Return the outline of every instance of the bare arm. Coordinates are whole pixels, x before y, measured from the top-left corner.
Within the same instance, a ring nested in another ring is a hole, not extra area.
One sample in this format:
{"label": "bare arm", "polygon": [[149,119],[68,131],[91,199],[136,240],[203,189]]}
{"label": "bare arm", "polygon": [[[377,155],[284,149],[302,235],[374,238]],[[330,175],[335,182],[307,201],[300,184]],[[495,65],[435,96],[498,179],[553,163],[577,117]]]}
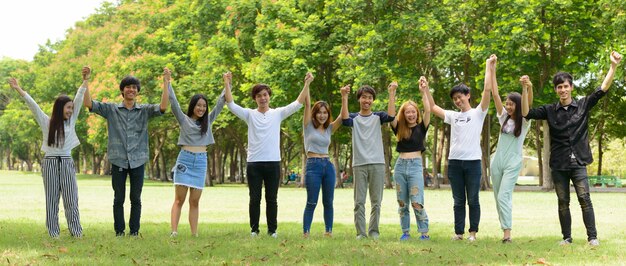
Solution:
{"label": "bare arm", "polygon": [[[485,75],[485,79],[484,90],[482,96],[482,98],[480,104],[482,111],[486,111],[488,109],[491,95],[492,85],[492,75],[491,71],[486,71]],[[489,68],[489,64],[494,64],[494,72],[495,70],[495,65],[497,58],[495,54],[492,54],[488,60],[487,58],[487,65],[486,70],[490,69]]]}
{"label": "bare arm", "polygon": [[[497,58],[491,59],[496,56],[494,55],[487,60],[486,67],[485,84],[487,87],[487,81],[491,87],[493,97],[496,109],[497,115],[499,116],[503,113],[503,108],[502,99],[499,93],[497,82],[496,73],[496,63]],[[488,75],[490,76],[488,81]]]}
{"label": "bare arm", "polygon": [[231,72],[227,72],[223,74],[223,78],[224,82],[225,93],[224,95],[226,103],[229,103],[233,101],[232,93],[231,89],[232,85],[232,74]]}
{"label": "bare arm", "polygon": [[610,87],[614,78],[615,70],[619,64],[622,58],[620,54],[615,51],[613,51],[610,56],[611,63],[610,68],[601,86],[601,89],[606,92]]}
{"label": "bare arm", "polygon": [[342,120],[341,116],[339,116],[330,124],[332,125],[332,129],[331,133],[334,133],[342,124]]}
{"label": "bare arm", "polygon": [[312,74],[310,72],[306,74],[304,81],[305,81],[305,85],[304,86],[308,89],[303,89],[303,93],[306,90],[304,105],[303,127],[303,131],[304,130],[311,120],[311,106],[310,91],[308,88],[310,84],[314,78]]}
{"label": "bare arm", "polygon": [[533,95],[532,84],[530,81],[528,76],[525,75],[520,78],[520,82],[522,86],[522,91],[521,108],[522,116],[524,117],[528,114],[530,106],[532,103],[533,99]]}
{"label": "bare arm", "polygon": [[387,114],[390,116],[394,116],[396,115],[395,98],[396,90],[398,86],[398,85],[397,81],[393,81],[393,82],[389,84],[388,88],[389,94],[388,105]]}
{"label": "bare arm", "polygon": [[435,103],[431,93],[429,89],[428,89],[423,92],[425,92],[428,99],[430,108],[432,113],[433,113],[438,117],[442,119],[445,119],[445,110],[440,107],[437,105]]}
{"label": "bare arm", "polygon": [[423,76],[420,77],[419,85],[419,89],[421,93],[422,97],[423,107],[424,109],[422,121],[425,127],[429,126],[431,110],[430,106],[430,102],[427,95],[427,91],[429,90],[428,86],[428,82],[426,78]]}
{"label": "bare arm", "polygon": [[[297,99],[298,102],[302,104],[305,104],[305,100],[307,96],[308,94],[309,96],[309,86],[310,84],[313,80],[313,76],[310,72],[306,74],[305,80],[305,84],[302,90]],[[309,79],[310,76],[310,81]]]}
{"label": "bare arm", "polygon": [[348,95],[350,91],[350,84],[346,85],[340,89],[342,98],[341,113],[341,118],[343,119],[347,119],[349,118],[348,105]]}

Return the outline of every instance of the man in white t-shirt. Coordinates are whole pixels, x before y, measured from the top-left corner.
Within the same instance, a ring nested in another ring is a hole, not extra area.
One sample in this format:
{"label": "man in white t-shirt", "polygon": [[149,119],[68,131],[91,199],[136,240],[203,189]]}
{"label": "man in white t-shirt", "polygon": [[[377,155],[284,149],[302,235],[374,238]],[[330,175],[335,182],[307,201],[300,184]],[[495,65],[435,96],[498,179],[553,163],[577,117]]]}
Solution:
{"label": "man in white t-shirt", "polygon": [[[430,92],[426,89],[432,112],[451,126],[451,132],[450,149],[448,159],[448,175],[451,185],[454,202],[455,235],[452,240],[462,240],[464,234],[466,211],[465,207],[466,201],[469,206],[470,234],[469,241],[475,241],[480,219],[479,193],[481,176],[481,161],[482,153],[480,145],[480,137],[484,120],[487,115],[491,93],[491,83],[486,81],[491,80],[490,71],[486,71],[483,95],[480,104],[477,108],[472,108],[469,102],[471,97],[469,87],[462,83],[453,87],[450,92],[450,96],[455,105],[460,111],[445,110],[436,105]],[[490,57],[487,61],[487,66],[494,58]]]}

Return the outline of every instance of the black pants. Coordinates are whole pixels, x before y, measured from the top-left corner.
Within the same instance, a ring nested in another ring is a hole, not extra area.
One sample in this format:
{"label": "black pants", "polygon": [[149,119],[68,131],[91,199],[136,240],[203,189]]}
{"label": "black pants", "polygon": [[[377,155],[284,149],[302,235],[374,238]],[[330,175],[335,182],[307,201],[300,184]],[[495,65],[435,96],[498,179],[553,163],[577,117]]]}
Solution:
{"label": "black pants", "polygon": [[251,232],[259,232],[260,207],[263,182],[265,186],[266,215],[268,227],[268,233],[272,233],[276,232],[277,226],[277,212],[278,208],[277,201],[277,194],[280,181],[280,162],[247,162],[247,168],[248,184],[250,201],[249,202],[249,212]]}
{"label": "black pants", "polygon": [[572,220],[569,206],[570,200],[570,179],[574,186],[578,200],[582,210],[583,221],[587,232],[588,240],[595,239],[597,238],[597,233],[595,223],[595,217],[590,195],[587,172],[587,168],[575,168],[567,170],[551,170],[556,193],[558,198],[558,209],[559,219],[562,231],[563,239],[571,238],[571,226]]}
{"label": "black pants", "polygon": [[141,196],[144,179],[144,173],[145,165],[140,166],[132,169],[124,169],[116,165],[112,165],[112,186],[114,193],[113,213],[114,217],[114,227],[117,234],[124,233],[125,228],[124,209],[126,182],[127,176],[130,176],[130,196],[131,208],[129,224],[130,231],[130,235],[137,234],[140,228],[141,206]]}

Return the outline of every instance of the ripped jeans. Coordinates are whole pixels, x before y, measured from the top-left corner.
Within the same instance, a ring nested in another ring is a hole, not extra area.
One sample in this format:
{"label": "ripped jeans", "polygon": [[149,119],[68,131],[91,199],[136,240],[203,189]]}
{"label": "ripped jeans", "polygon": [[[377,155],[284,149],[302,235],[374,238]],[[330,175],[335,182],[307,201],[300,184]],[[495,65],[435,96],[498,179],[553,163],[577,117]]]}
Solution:
{"label": "ripped jeans", "polygon": [[410,215],[409,206],[412,207],[417,222],[418,232],[425,233],[429,231],[428,227],[429,223],[428,216],[424,207],[424,182],[422,162],[421,158],[407,159],[398,158],[394,168],[394,178],[396,187],[398,204],[399,204],[398,212],[399,212],[401,226],[403,233],[410,233]]}

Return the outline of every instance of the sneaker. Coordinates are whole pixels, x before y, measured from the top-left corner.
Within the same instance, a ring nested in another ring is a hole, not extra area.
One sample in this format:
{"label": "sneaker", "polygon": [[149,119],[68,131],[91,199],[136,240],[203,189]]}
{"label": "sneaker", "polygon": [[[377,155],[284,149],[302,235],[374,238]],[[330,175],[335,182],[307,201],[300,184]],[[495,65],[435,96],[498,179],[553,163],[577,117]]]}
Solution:
{"label": "sneaker", "polygon": [[470,242],[472,242],[476,241],[476,237],[474,236],[469,236],[467,240]]}
{"label": "sneaker", "polygon": [[378,240],[379,238],[379,234],[377,233],[374,233],[370,234],[370,237],[374,240]]}
{"label": "sneaker", "polygon": [[332,238],[333,234],[332,236],[332,232],[325,232],[324,235],[324,237],[331,238]]}
{"label": "sneaker", "polygon": [[421,235],[419,239],[422,241],[426,241],[430,240],[430,236],[428,235]]}
{"label": "sneaker", "polygon": [[130,237],[135,238],[139,238],[139,233],[137,232],[131,232],[130,235]]}
{"label": "sneaker", "polygon": [[311,235],[307,232],[306,232],[304,233],[303,234],[303,238],[308,239],[310,236]]}
{"label": "sneaker", "polygon": [[503,238],[501,241],[502,244],[508,244],[512,243],[512,239],[510,238]]}
{"label": "sneaker", "polygon": [[173,231],[172,233],[171,231],[170,238],[175,238],[179,235],[178,234],[176,231]]}
{"label": "sneaker", "polygon": [[356,238],[356,240],[360,240],[367,239],[367,236],[361,235],[357,235]]}
{"label": "sneaker", "polygon": [[410,239],[410,234],[405,232],[400,238],[401,241],[405,241]]}
{"label": "sneaker", "polygon": [[463,235],[459,234],[455,235],[451,238],[453,241],[458,241],[463,240]]}
{"label": "sneaker", "polygon": [[599,240],[597,239],[592,239],[588,241],[588,244],[591,246],[599,246],[600,244]]}
{"label": "sneaker", "polygon": [[258,237],[258,232],[251,232],[251,237],[254,238]]}
{"label": "sneaker", "polygon": [[269,233],[270,237],[275,238],[279,237],[278,236],[276,232],[272,232],[274,233]]}
{"label": "sneaker", "polygon": [[563,246],[567,245],[572,244],[573,241],[572,238],[566,238],[559,242],[559,245]]}
{"label": "sneaker", "polygon": [[120,238],[118,237],[124,237],[125,236],[125,232],[121,231],[123,232],[116,232],[116,237]]}

